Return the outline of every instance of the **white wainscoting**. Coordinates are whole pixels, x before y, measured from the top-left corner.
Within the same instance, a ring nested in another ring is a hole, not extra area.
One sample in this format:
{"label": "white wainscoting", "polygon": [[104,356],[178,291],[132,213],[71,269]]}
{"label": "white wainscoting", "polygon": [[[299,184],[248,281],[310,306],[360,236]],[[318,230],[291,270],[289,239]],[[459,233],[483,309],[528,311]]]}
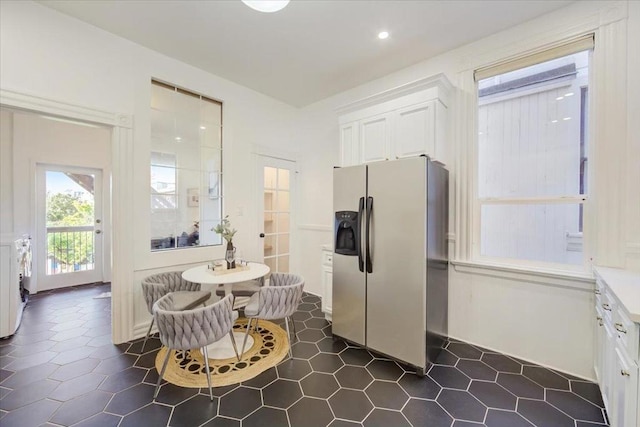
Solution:
{"label": "white wainscoting", "polygon": [[[450,269],[449,280],[449,333],[451,337],[472,343],[580,377],[595,381],[593,369],[593,321],[594,279],[580,278],[576,279],[537,275],[527,277],[526,273],[511,273],[488,269],[481,272],[482,267],[472,268],[453,265]],[[510,278],[504,274],[514,274]]]}

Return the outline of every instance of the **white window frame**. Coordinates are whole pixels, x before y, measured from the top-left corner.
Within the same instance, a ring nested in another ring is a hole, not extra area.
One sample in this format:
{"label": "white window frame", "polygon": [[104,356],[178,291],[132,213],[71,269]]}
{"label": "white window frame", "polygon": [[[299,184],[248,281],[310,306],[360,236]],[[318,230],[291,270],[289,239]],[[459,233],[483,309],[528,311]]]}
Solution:
{"label": "white window frame", "polygon": [[[588,274],[592,268],[588,254],[583,245],[581,264],[573,264],[559,263],[513,258],[505,258],[481,255],[481,210],[484,205],[497,204],[501,205],[544,204],[581,204],[583,208],[583,216],[589,215],[589,191],[581,195],[567,195],[551,197],[479,197],[479,156],[478,113],[481,103],[478,96],[478,80],[488,77],[491,73],[490,69],[494,68],[494,75],[501,74],[513,70],[519,69],[582,50],[591,49],[595,46],[586,47],[590,36],[592,41],[593,34],[589,34],[564,43],[562,42],[547,51],[539,50],[502,61],[490,66],[476,69],[474,85],[475,89],[474,110],[475,119],[473,127],[474,136],[473,140],[471,180],[471,246],[470,250],[471,264],[478,264],[518,269],[516,270],[551,272],[572,275],[581,275]],[[596,232],[590,229],[590,224],[585,221],[582,236],[583,240],[590,240],[592,234]],[[588,125],[586,133],[590,133],[592,120],[591,113],[592,96],[588,99],[587,115]],[[589,61],[589,87],[592,87],[593,50],[591,50]],[[587,158],[591,159],[594,151],[590,143],[588,148],[589,152]],[[573,51],[563,47],[574,42],[576,47]]]}

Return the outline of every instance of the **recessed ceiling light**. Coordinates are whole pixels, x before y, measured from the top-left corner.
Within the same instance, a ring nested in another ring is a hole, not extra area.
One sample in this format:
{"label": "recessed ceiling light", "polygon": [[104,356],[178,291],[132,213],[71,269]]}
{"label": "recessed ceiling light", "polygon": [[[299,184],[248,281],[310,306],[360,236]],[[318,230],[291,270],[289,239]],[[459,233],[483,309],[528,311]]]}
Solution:
{"label": "recessed ceiling light", "polygon": [[386,31],[382,31],[378,34],[378,38],[381,39],[387,39],[389,37],[389,33]]}
{"label": "recessed ceiling light", "polygon": [[554,123],[557,123],[558,121],[559,120],[555,119],[550,122]]}
{"label": "recessed ceiling light", "polygon": [[555,99],[558,101],[564,99],[564,97],[562,96],[560,96]]}
{"label": "recessed ceiling light", "polygon": [[571,117],[565,117],[564,116],[563,121],[566,121],[571,120]]}
{"label": "recessed ceiling light", "polygon": [[282,9],[288,5],[289,0],[242,0],[242,2],[251,8],[258,11],[268,13],[276,12]]}
{"label": "recessed ceiling light", "polygon": [[202,130],[206,130],[206,127],[204,126],[200,126],[201,131]]}
{"label": "recessed ceiling light", "polygon": [[568,92],[570,93],[567,93],[563,96],[567,97],[572,96],[575,94],[572,92]]}
{"label": "recessed ceiling light", "polygon": [[175,138],[176,141],[181,141],[182,138],[178,136],[178,137]]}

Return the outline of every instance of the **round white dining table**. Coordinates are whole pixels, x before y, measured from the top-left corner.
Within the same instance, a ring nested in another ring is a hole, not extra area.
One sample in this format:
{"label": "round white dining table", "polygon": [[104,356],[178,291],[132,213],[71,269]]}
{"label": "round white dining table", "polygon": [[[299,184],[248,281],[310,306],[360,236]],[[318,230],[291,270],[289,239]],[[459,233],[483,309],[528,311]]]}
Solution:
{"label": "round white dining table", "polygon": [[[193,283],[199,283],[202,285],[224,285],[225,295],[230,294],[234,284],[256,279],[266,276],[270,271],[270,267],[265,264],[253,262],[246,263],[248,268],[236,272],[218,271],[214,271],[209,264],[202,265],[185,270],[182,274],[182,278]],[[235,357],[235,352],[228,334],[225,337],[207,347],[209,357],[213,359],[225,359]],[[240,346],[244,337],[244,333],[240,332],[234,332],[236,343]],[[253,344],[253,339],[250,335],[247,340],[246,349],[250,349]],[[214,288],[211,293],[216,293]]]}

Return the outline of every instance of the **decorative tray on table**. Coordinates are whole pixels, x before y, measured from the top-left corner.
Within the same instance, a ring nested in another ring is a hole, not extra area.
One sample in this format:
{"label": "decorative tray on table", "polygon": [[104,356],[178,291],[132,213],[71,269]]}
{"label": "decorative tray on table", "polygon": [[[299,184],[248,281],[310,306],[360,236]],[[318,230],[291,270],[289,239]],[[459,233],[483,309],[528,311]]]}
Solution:
{"label": "decorative tray on table", "polygon": [[235,268],[227,269],[226,265],[220,266],[216,266],[211,263],[207,265],[208,271],[215,275],[221,275],[234,273],[248,270],[251,268],[247,265],[242,265],[238,264]]}

